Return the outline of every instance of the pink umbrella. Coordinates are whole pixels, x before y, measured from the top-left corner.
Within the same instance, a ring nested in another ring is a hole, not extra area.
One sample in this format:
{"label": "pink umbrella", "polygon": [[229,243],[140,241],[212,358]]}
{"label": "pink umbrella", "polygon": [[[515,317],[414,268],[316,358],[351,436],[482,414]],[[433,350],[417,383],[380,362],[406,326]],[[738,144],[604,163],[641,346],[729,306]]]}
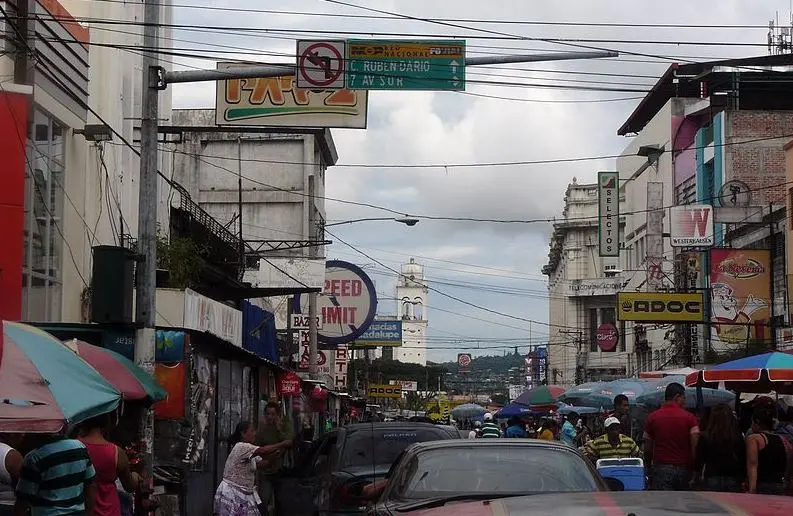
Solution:
{"label": "pink umbrella", "polygon": [[58,433],[67,426],[117,409],[122,395],[92,367],[53,336],[33,326],[3,320],[3,332],[0,341],[0,432],[29,432]]}

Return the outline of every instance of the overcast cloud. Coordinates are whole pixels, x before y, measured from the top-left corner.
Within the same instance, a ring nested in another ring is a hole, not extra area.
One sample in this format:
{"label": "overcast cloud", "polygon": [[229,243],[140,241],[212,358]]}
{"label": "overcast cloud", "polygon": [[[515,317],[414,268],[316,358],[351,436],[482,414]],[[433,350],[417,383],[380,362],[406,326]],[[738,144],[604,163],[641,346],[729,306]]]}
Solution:
{"label": "overcast cloud", "polygon": [[[342,164],[449,164],[445,167],[415,169],[334,167],[326,180],[327,196],[379,205],[412,215],[498,219],[545,219],[561,215],[565,188],[576,176],[579,182],[593,182],[597,171],[614,169],[613,159],[539,165],[457,167],[453,164],[525,161],[619,154],[629,141],[615,134],[644,93],[566,90],[558,86],[579,86],[647,91],[671,61],[647,56],[672,56],[681,61],[764,55],[767,29],[716,29],[711,26],[743,24],[766,26],[778,9],[782,18],[788,17],[789,2],[766,0],[713,2],[622,0],[536,2],[521,0],[468,1],[349,0],[357,4],[418,17],[562,22],[702,25],[697,28],[626,28],[456,22],[469,30],[416,21],[310,16],[181,8],[175,7],[174,24],[269,28],[275,32],[248,34],[182,30],[174,32],[174,47],[212,50],[215,56],[269,62],[289,61],[297,39],[368,37],[364,34],[393,33],[431,37],[465,35],[469,56],[581,49],[546,42],[483,38],[489,36],[476,28],[535,38],[609,39],[686,42],[742,42],[757,46],[579,43],[624,52],[619,59],[559,62],[468,68],[468,80],[555,85],[554,89],[468,84],[467,94],[435,92],[370,92],[368,130],[332,130]],[[498,312],[538,321],[531,324],[477,309],[431,291],[429,302],[431,360],[447,360],[464,348],[481,347],[475,354],[502,352],[509,346],[541,342],[548,316],[546,283],[539,270],[547,259],[550,224],[502,224],[424,220],[412,228],[388,222],[370,222],[333,228],[334,234],[392,269],[412,256],[425,265],[432,288]],[[373,13],[324,1],[191,0],[190,5],[259,10],[281,10],[365,16]],[[336,240],[328,255],[365,265],[377,283],[382,314],[394,313],[394,274]],[[174,108],[214,106],[214,84],[173,86]],[[386,212],[328,201],[328,220],[389,216]],[[178,58],[185,67],[214,68],[210,61]],[[484,339],[481,344],[452,342],[459,338]],[[550,73],[554,71],[629,75],[623,76]]]}

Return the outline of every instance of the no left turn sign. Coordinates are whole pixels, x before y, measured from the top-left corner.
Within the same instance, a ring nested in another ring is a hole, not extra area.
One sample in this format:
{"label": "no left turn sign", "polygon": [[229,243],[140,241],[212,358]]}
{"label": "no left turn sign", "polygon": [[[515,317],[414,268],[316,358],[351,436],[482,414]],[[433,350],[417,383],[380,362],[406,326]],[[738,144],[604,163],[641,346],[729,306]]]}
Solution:
{"label": "no left turn sign", "polygon": [[322,41],[302,40],[297,42],[297,87],[305,89],[343,89],[345,85],[345,41]]}

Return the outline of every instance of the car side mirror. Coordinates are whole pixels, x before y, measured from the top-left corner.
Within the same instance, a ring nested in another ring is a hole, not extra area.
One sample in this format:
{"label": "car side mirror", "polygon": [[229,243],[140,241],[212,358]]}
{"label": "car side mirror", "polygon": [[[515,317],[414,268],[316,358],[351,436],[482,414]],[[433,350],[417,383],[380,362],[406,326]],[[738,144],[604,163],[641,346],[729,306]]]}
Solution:
{"label": "car side mirror", "polygon": [[624,491],[625,489],[624,483],[620,480],[612,477],[603,477],[606,484],[610,491],[614,491],[616,492],[620,491]]}

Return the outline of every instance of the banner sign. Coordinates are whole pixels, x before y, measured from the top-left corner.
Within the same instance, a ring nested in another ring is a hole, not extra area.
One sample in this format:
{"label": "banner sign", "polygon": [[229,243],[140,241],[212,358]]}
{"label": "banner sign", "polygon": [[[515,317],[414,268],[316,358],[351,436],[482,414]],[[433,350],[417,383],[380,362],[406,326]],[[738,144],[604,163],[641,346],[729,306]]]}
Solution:
{"label": "banner sign", "polygon": [[[367,90],[325,89],[320,88],[302,89],[297,87],[295,74],[280,77],[262,78],[234,79],[216,81],[216,124],[220,126],[252,126],[316,128],[342,128],[365,129],[367,124],[367,112],[368,94]],[[244,67],[245,65],[225,62],[216,64],[218,70]]]}
{"label": "banner sign", "polygon": [[675,247],[709,247],[714,245],[714,227],[713,206],[705,204],[674,206],[670,208],[670,237],[671,245]]}
{"label": "banner sign", "polygon": [[401,387],[402,391],[406,391],[415,392],[418,390],[418,384],[416,381],[402,380],[392,380],[388,382],[391,385],[396,385]]}
{"label": "banner sign", "polygon": [[237,346],[242,348],[242,312],[224,304],[201,295],[190,289],[185,289],[184,294],[184,328],[210,333]]}
{"label": "banner sign", "polygon": [[354,347],[398,347],[402,346],[402,320],[392,320],[390,321],[375,321],[370,324],[368,329],[353,344]]}
{"label": "banner sign", "polygon": [[310,259],[299,257],[287,258],[269,257],[260,260],[256,278],[256,287],[263,288],[303,289],[307,288],[321,290],[324,284],[325,266],[325,259]]}
{"label": "banner sign", "polygon": [[618,320],[623,321],[654,322],[702,322],[704,318],[704,297],[702,293],[669,293],[647,292],[619,292],[617,296],[617,308]]}
{"label": "banner sign", "polygon": [[402,396],[402,390],[401,386],[395,385],[373,384],[367,388],[368,396],[374,398],[387,398],[400,399]]}
{"label": "banner sign", "polygon": [[599,253],[600,257],[619,257],[619,176],[618,172],[598,172],[598,231]]}
{"label": "banner sign", "polygon": [[730,344],[754,342],[767,342],[771,337],[770,328],[766,328],[771,316],[771,278],[770,269],[771,255],[769,250],[715,248],[710,250],[710,262],[711,320],[715,327],[715,334],[719,341]]}

